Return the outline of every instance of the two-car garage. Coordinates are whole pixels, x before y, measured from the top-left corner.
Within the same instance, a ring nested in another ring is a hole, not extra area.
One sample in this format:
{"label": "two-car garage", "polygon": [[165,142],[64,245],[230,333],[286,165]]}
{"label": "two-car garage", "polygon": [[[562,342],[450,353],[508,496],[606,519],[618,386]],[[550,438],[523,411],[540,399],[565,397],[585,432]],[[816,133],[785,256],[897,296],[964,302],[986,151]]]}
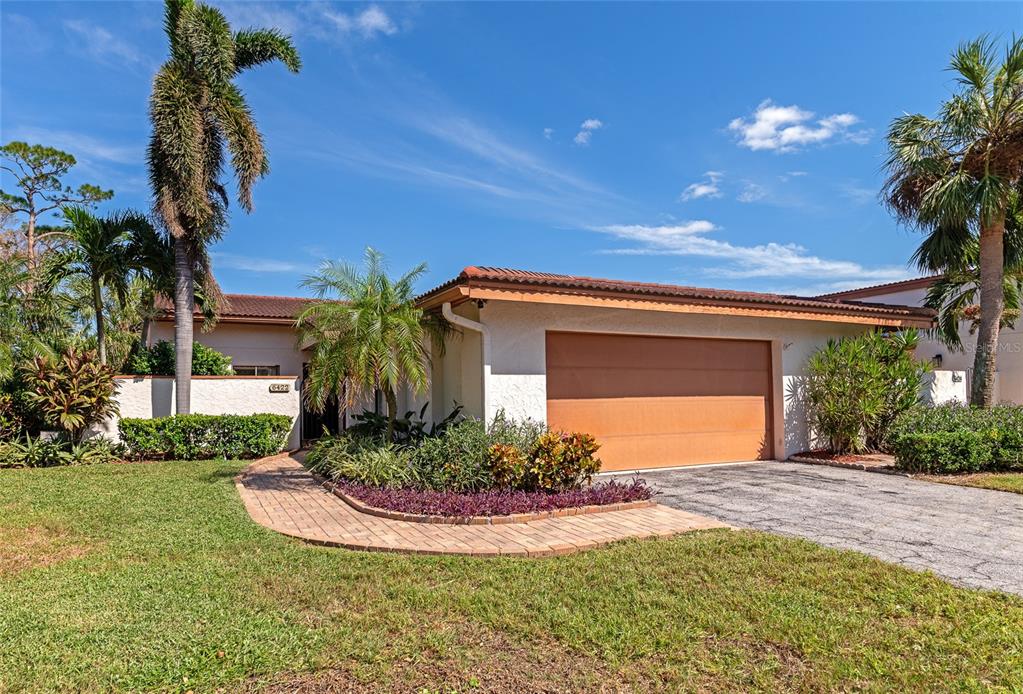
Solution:
{"label": "two-car garage", "polygon": [[772,457],[772,400],[771,343],[767,341],[648,336],[550,331],[546,335],[547,421],[551,428],[592,433],[601,444],[600,454],[604,471],[767,459]]}

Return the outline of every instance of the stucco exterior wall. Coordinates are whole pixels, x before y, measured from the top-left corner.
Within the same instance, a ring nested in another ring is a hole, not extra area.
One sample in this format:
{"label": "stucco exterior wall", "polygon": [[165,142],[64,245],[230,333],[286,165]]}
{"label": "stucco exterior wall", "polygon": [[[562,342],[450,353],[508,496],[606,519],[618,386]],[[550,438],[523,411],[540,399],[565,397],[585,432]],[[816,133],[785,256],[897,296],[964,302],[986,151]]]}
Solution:
{"label": "stucco exterior wall", "polygon": [[[453,330],[446,338],[443,352],[435,350],[432,356],[433,372],[430,392],[432,413],[435,420],[443,419],[457,404],[463,406],[463,415],[484,419],[482,340],[480,333],[454,326]],[[480,320],[480,310],[473,303],[465,303],[453,309],[455,313],[475,321]]]}
{"label": "stucco exterior wall", "polygon": [[[290,450],[299,447],[300,379],[293,377],[193,377],[191,387],[191,412],[198,414],[253,414],[262,413],[281,414],[291,417],[293,424],[287,445]],[[168,416],[174,413],[174,382],[172,377],[147,377],[123,376],[116,379],[119,389],[117,400],[122,418],[151,418]],[[112,418],[101,426],[97,432],[116,440],[118,436],[117,418]],[[271,384],[288,385],[288,392],[271,392]]]}
{"label": "stucco exterior wall", "polygon": [[[297,334],[291,325],[257,324],[248,324],[220,322],[209,332],[202,332],[200,323],[196,323],[194,334],[195,341],[210,347],[232,358],[232,364],[236,366],[268,366],[279,365],[281,376],[302,376],[302,364],[306,360],[297,345]],[[157,322],[153,327],[153,341],[165,340],[173,342],[173,322]]]}
{"label": "stucco exterior wall", "polygon": [[964,403],[968,402],[968,396],[966,384],[966,375],[964,371],[936,370],[924,375],[921,395],[922,399],[926,404],[937,405],[954,402]]}
{"label": "stucco exterior wall", "polygon": [[776,377],[783,404],[784,420],[783,450],[776,450],[776,457],[783,458],[810,447],[799,388],[807,358],[829,338],[857,334],[869,329],[865,326],[816,321],[694,314],[495,301],[489,301],[479,312],[479,320],[489,328],[491,339],[488,376],[484,415],[489,422],[502,408],[511,417],[546,421],[546,370],[545,335],[548,330],[580,331],[692,337],[756,339],[776,342],[780,365],[780,379]]}

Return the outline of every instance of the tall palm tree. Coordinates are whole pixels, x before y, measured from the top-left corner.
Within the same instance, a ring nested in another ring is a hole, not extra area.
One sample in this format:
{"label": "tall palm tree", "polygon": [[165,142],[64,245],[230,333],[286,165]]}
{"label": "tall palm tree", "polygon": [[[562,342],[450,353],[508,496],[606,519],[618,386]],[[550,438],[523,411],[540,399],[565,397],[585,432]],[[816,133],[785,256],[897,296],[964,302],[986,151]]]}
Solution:
{"label": "tall palm tree", "polygon": [[361,270],[353,265],[329,261],[323,263],[318,272],[305,278],[302,284],[324,300],[310,303],[299,315],[296,322],[302,345],[313,345],[306,390],[309,407],[320,411],[332,395],[348,407],[380,390],[386,400],[388,411],[387,440],[391,439],[397,414],[397,393],[405,384],[421,394],[429,385],[429,355],[427,343],[438,331],[438,323],[415,305],[414,283],[426,272],[426,264],[420,264],[396,280],[388,277],[382,254],[369,247],[365,253],[365,268]]}
{"label": "tall palm tree", "polygon": [[901,116],[893,121],[888,134],[889,155],[886,165],[889,175],[884,192],[886,203],[900,220],[929,232],[938,257],[944,258],[943,272],[964,270],[963,252],[969,242],[977,242],[976,266],[979,274],[980,316],[971,397],[972,404],[988,408],[993,403],[997,342],[1005,304],[1004,285],[1004,242],[1007,212],[1023,186],[1023,39],[1013,39],[999,62],[994,44],[985,37],[961,45],[953,54],[950,68],[957,76],[958,92],[942,104],[937,119],[918,114]]}
{"label": "tall palm tree", "polygon": [[252,210],[252,188],[257,180],[268,173],[269,166],[263,140],[241,90],[232,82],[243,70],[278,60],[294,73],[301,68],[300,58],[290,38],[275,29],[232,31],[221,11],[193,0],[166,0],[165,28],[170,44],[170,56],[155,77],[150,102],[150,116],[153,128],[147,156],[157,215],[173,240],[175,281],[173,297],[175,309],[175,370],[176,412],[189,413],[195,273],[209,274],[208,246],[222,235],[226,224],[228,197],[222,178],[226,154],[230,155],[230,167],[237,182],[237,199],[245,212]]}
{"label": "tall palm tree", "polygon": [[105,365],[107,361],[106,326],[103,296],[105,288],[109,290],[123,303],[131,274],[139,269],[139,264],[132,251],[139,239],[155,236],[156,232],[144,216],[135,212],[120,212],[100,219],[84,208],[75,206],[63,209],[67,225],[59,232],[65,242],[59,250],[51,251],[45,261],[48,268],[48,284],[52,286],[62,280],[74,277],[84,277],[89,283],[100,363]]}

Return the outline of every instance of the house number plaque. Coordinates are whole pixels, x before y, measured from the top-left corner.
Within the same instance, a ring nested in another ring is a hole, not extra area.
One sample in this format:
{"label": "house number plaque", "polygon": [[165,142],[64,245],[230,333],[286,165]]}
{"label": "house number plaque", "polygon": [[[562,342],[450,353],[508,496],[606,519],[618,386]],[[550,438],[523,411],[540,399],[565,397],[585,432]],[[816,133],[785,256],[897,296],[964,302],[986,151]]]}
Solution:
{"label": "house number plaque", "polygon": [[286,393],[290,392],[290,385],[286,383],[271,383],[269,386],[269,392],[274,393]]}

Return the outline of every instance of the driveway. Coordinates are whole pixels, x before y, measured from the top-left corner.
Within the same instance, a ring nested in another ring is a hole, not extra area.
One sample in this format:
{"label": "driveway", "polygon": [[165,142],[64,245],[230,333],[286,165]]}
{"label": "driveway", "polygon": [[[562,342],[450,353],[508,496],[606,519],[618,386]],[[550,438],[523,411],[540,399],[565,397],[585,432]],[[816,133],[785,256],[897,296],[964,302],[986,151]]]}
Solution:
{"label": "driveway", "polygon": [[837,468],[790,463],[766,462],[643,473],[642,477],[661,490],[660,503],[720,520],[733,525],[806,538],[827,546],[855,550],[914,568],[932,571],[962,585],[1023,593],[1023,495],[918,481],[902,477]]}

